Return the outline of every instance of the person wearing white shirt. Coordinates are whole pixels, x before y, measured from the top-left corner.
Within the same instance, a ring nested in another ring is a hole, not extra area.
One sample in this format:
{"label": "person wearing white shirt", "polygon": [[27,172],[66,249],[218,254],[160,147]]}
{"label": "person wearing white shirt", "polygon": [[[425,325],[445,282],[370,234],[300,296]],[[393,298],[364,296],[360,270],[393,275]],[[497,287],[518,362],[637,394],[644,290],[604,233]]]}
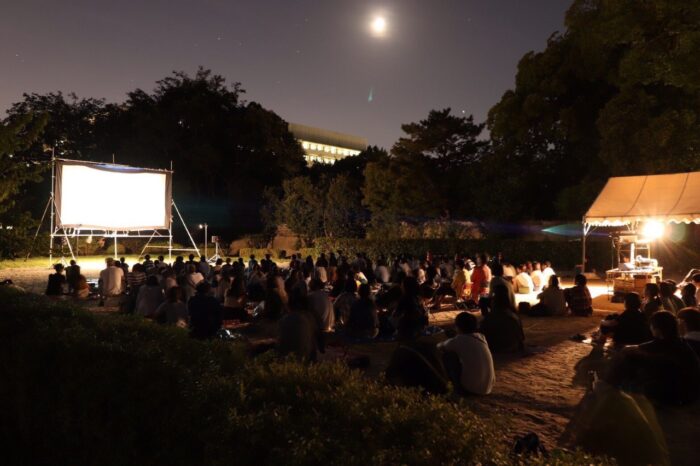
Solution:
{"label": "person wearing white shirt", "polygon": [[107,267],[101,271],[99,276],[100,292],[103,297],[111,297],[120,295],[124,290],[124,281],[125,279],[123,269],[114,265],[114,260],[111,258],[107,258],[106,263]]}
{"label": "person wearing white shirt", "polygon": [[335,325],[335,315],[329,295],[324,289],[324,284],[318,279],[316,278],[311,280],[310,286],[311,291],[308,295],[308,308],[318,319],[321,324],[321,331],[326,332],[331,332]]}
{"label": "person wearing white shirt", "polygon": [[439,343],[437,347],[447,353],[455,353],[460,364],[452,364],[446,353],[443,358],[445,360],[448,372],[454,383],[459,385],[467,394],[480,395],[488,395],[492,390],[495,383],[495,373],[492,356],[485,338],[481,333],[477,333],[478,322],[475,316],[467,312],[463,312],[457,315],[455,322],[458,333],[455,337]]}
{"label": "person wearing white shirt", "polygon": [[542,286],[545,287],[548,285],[550,277],[555,274],[550,262],[546,260],[544,264],[545,266],[542,272]]}
{"label": "person wearing white shirt", "polygon": [[196,286],[205,279],[200,272],[196,271],[195,265],[189,264],[187,267],[187,273],[185,277],[185,285],[184,287],[185,301],[188,301],[191,297],[195,295],[196,291]]}
{"label": "person wearing white shirt", "polygon": [[524,265],[521,265],[519,269],[521,270],[515,278],[515,289],[516,293],[521,294],[529,294],[534,292],[534,284],[532,279],[528,273],[527,273]]}
{"label": "person wearing white shirt", "polygon": [[545,282],[543,282],[543,277],[541,269],[541,266],[539,262],[533,262],[533,269],[530,274],[534,287],[535,292],[541,291]]}

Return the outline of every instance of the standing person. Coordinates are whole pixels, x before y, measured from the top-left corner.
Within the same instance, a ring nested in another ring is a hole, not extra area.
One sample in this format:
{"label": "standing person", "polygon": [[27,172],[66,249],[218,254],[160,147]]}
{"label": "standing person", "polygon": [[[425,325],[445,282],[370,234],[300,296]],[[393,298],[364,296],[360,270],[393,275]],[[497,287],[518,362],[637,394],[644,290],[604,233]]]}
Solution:
{"label": "standing person", "polygon": [[101,271],[99,275],[99,285],[100,293],[103,298],[113,297],[121,295],[124,290],[124,283],[125,279],[123,270],[115,266],[113,258],[108,258],[105,260],[106,264],[106,268]]}
{"label": "standing person", "polygon": [[71,260],[69,266],[65,269],[66,275],[66,280],[68,287],[68,292],[71,293],[75,290],[81,271],[80,266],[78,266],[75,260]]}
{"label": "standing person", "polygon": [[65,276],[63,274],[64,268],[62,264],[58,263],[53,266],[55,273],[49,275],[47,287],[45,293],[48,296],[60,296],[64,294],[67,281]]}
{"label": "standing person", "polygon": [[196,293],[189,301],[187,306],[188,310],[190,325],[190,333],[193,338],[200,339],[212,339],[222,327],[222,316],[221,307],[218,301],[214,297],[209,294],[211,287],[208,282],[201,280],[196,286]]}
{"label": "standing person", "polygon": [[495,371],[491,354],[485,336],[478,332],[478,322],[475,316],[467,312],[462,312],[454,319],[457,332],[456,336],[437,344],[437,348],[447,353],[454,353],[457,358],[455,365],[446,353],[443,357],[446,369],[455,386],[459,386],[465,394],[486,395],[492,392],[495,381]]}
{"label": "standing person", "polygon": [[143,266],[144,272],[148,273],[150,270],[154,268],[154,262],[149,254],[144,255],[144,260],[142,264]]}
{"label": "standing person", "polygon": [[200,259],[199,263],[197,265],[197,270],[201,273],[203,277],[208,277],[210,273],[210,267],[208,262],[205,256],[201,256]]}

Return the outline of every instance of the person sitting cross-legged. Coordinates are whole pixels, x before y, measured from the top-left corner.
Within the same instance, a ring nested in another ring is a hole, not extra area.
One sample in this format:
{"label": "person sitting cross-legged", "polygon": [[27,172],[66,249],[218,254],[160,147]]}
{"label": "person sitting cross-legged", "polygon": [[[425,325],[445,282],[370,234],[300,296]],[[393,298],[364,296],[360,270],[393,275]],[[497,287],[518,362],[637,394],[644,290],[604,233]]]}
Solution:
{"label": "person sitting cross-legged", "polygon": [[437,348],[444,351],[443,362],[450,377],[455,386],[456,392],[462,394],[488,395],[492,390],[495,380],[495,373],[492,356],[485,338],[478,330],[478,322],[476,317],[468,312],[462,312],[454,319],[458,334],[454,337],[442,342],[438,343]]}
{"label": "person sitting cross-legged", "polygon": [[555,275],[550,275],[548,286],[537,296],[540,301],[532,307],[527,314],[531,316],[536,316],[540,317],[549,316],[561,316],[566,315],[567,311],[566,305],[566,301],[563,290],[559,287],[559,278]]}
{"label": "person sitting cross-legged", "polygon": [[589,290],[587,286],[587,279],[582,273],[575,276],[574,282],[575,286],[565,290],[565,298],[573,316],[591,316],[593,311],[592,304],[592,298]]}

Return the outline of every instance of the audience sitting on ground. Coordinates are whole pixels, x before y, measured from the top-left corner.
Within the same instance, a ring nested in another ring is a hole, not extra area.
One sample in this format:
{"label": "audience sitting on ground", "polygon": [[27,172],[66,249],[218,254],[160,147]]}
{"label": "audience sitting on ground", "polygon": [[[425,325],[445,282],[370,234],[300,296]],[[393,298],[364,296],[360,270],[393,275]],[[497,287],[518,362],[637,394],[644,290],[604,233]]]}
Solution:
{"label": "audience sitting on ground", "polygon": [[549,278],[554,275],[555,275],[555,271],[553,270],[552,265],[550,261],[546,261],[545,260],[544,265],[542,272],[542,282],[543,286],[547,286],[549,282]]}
{"label": "audience sitting on ground", "polygon": [[644,288],[644,299],[642,305],[642,312],[647,319],[650,319],[653,314],[662,309],[662,304],[661,300],[659,296],[659,286],[655,283],[647,283]]}
{"label": "audience sitting on ground", "polygon": [[184,301],[184,295],[181,288],[178,285],[168,288],[165,294],[165,301],[156,309],[155,318],[159,321],[167,325],[171,325],[183,328],[186,328],[188,323],[188,311],[187,306]]}
{"label": "audience sitting on ground", "polygon": [[80,274],[75,282],[73,287],[72,296],[77,299],[87,299],[90,295],[90,288],[86,278],[84,275]]}
{"label": "audience sitting on ground", "polygon": [[151,275],[138,291],[135,308],[135,314],[148,318],[156,318],[156,311],[163,301],[163,291],[158,279],[155,275]]}
{"label": "audience sitting on ground", "polygon": [[443,394],[448,391],[447,376],[440,356],[434,343],[420,340],[413,328],[409,326],[401,326],[398,330],[397,337],[400,343],[393,353],[385,372],[387,383],[397,386],[420,388],[424,393],[437,394]]}
{"label": "audience sitting on ground", "polygon": [[535,292],[538,292],[542,290],[543,286],[546,286],[547,284],[543,282],[543,277],[541,269],[541,266],[539,262],[534,262],[532,265],[532,270],[530,273],[531,278],[533,282]]}
{"label": "audience sitting on ground", "polygon": [[190,334],[193,338],[200,339],[212,339],[222,327],[222,316],[221,307],[218,301],[214,297],[210,295],[211,287],[207,281],[203,280],[196,285],[196,293],[187,303],[190,328]]}
{"label": "audience sitting on ground", "polygon": [[99,285],[100,293],[103,298],[106,298],[118,296],[123,293],[125,277],[122,269],[115,266],[115,262],[113,258],[108,258],[105,260],[107,267],[100,272],[98,281]]}
{"label": "audience sitting on ground", "polygon": [[359,288],[358,293],[359,297],[351,306],[349,316],[346,324],[344,330],[348,336],[361,339],[366,338],[373,338],[377,336],[379,329],[379,322],[376,305],[371,296],[371,289],[369,284],[362,284]]}
{"label": "audience sitting on ground", "polygon": [[63,295],[66,291],[67,284],[66,277],[63,273],[64,269],[62,264],[58,263],[53,266],[55,273],[48,275],[48,283],[46,289],[45,294],[49,296],[59,296]]}
{"label": "audience sitting on ground", "polygon": [[531,277],[528,272],[525,264],[521,264],[518,269],[518,273],[515,278],[515,292],[519,294],[528,294],[533,293],[535,288],[534,283]]}
{"label": "audience sitting on ground", "polygon": [[449,376],[455,387],[457,393],[463,395],[487,395],[492,391],[495,381],[495,372],[491,353],[484,335],[478,332],[478,319],[469,312],[461,312],[455,319],[455,324],[457,331],[457,336],[438,343],[437,347],[445,352],[443,356],[443,362]]}
{"label": "audience sitting on ground", "polygon": [[625,296],[624,305],[624,310],[621,314],[610,316],[605,320],[611,322],[611,325],[601,327],[601,333],[612,333],[612,340],[616,346],[633,345],[644,343],[652,339],[648,321],[644,314],[641,311],[641,299],[638,293],[634,292],[630,292]]}
{"label": "audience sitting on ground", "polygon": [[683,301],[684,307],[697,307],[697,301],[695,296],[696,294],[696,288],[694,284],[688,283],[682,288],[681,293],[681,300]]}
{"label": "audience sitting on ground", "polygon": [[683,309],[678,313],[679,325],[679,331],[684,341],[693,349],[696,354],[700,357],[700,309],[688,307]]}
{"label": "audience sitting on ground", "polygon": [[591,316],[593,311],[592,304],[592,298],[589,290],[587,286],[587,278],[582,274],[577,274],[574,279],[574,286],[565,290],[565,296],[567,303],[572,315],[577,316]]}
{"label": "audience sitting on ground", "polygon": [[267,283],[265,293],[265,298],[262,304],[262,308],[259,317],[269,320],[275,321],[281,318],[287,311],[289,299],[284,286],[284,282],[281,276],[277,274],[271,274],[267,279]]}
{"label": "audience sitting on ground", "polygon": [[463,260],[458,260],[456,263],[456,267],[451,285],[452,290],[456,299],[459,300],[467,299],[469,297],[470,285],[471,285],[470,281],[469,272],[466,268]]}
{"label": "audience sitting on ground", "polygon": [[680,337],[676,317],[670,311],[659,311],[651,317],[651,328],[653,335],[653,340],[638,346],[628,347],[617,356],[606,378],[609,383],[626,391],[643,394],[654,403],[670,405],[683,405],[695,401],[700,395],[700,362],[696,354]]}
{"label": "audience sitting on ground", "polygon": [[319,352],[325,352],[323,333],[320,328],[319,321],[312,313],[306,310],[307,305],[305,296],[294,294],[289,303],[289,311],[279,320],[278,329],[277,351],[282,355],[294,355],[298,360],[308,362],[316,362]]}
{"label": "audience sitting on ground", "polygon": [[412,335],[419,336],[429,323],[428,312],[422,304],[420,294],[420,288],[415,277],[408,276],[403,279],[401,286],[402,294],[392,315],[392,319],[397,330],[406,336]]}
{"label": "audience sitting on ground", "polygon": [[675,315],[685,306],[682,300],[678,297],[675,294],[677,287],[675,283],[669,280],[661,282],[659,286],[662,305],[663,309],[669,311]]}
{"label": "audience sitting on ground", "polygon": [[77,264],[75,260],[71,260],[68,267],[66,267],[65,272],[66,276],[66,280],[68,287],[68,292],[73,293],[76,287],[77,282],[81,272],[81,268]]}
{"label": "audience sitting on ground", "polygon": [[344,287],[342,292],[338,295],[333,304],[336,322],[342,325],[346,324],[350,314],[351,307],[357,299],[357,282],[352,278],[346,278],[344,282]]}
{"label": "audience sitting on ground", "polygon": [[471,291],[470,295],[473,300],[477,301],[482,297],[487,297],[489,293],[489,286],[492,276],[491,271],[488,265],[488,257],[484,254],[482,254],[477,257],[477,263],[471,274]]}
{"label": "audience sitting on ground", "polygon": [[501,286],[505,287],[512,308],[516,310],[516,302],[515,295],[512,282],[503,276],[503,269],[499,262],[493,262],[491,271],[492,273],[492,278],[489,286],[490,292],[489,299],[492,300],[495,288]]}
{"label": "audience sitting on ground", "polygon": [[310,288],[311,290],[308,295],[308,310],[317,317],[321,324],[321,331],[326,332],[331,332],[335,325],[335,313],[329,296],[322,281],[318,278],[313,278],[310,283]]}
{"label": "audience sitting on ground", "polygon": [[481,332],[486,338],[490,349],[493,353],[518,351],[524,349],[524,334],[521,322],[510,299],[508,288],[502,284],[498,284],[493,290],[493,295],[490,304],[490,310],[481,323]]}
{"label": "audience sitting on ground", "polygon": [[540,317],[551,316],[563,316],[567,314],[566,299],[565,300],[564,290],[561,289],[559,285],[559,278],[555,275],[550,276],[550,277],[548,286],[540,293],[538,295],[539,302],[532,307],[527,315]]}

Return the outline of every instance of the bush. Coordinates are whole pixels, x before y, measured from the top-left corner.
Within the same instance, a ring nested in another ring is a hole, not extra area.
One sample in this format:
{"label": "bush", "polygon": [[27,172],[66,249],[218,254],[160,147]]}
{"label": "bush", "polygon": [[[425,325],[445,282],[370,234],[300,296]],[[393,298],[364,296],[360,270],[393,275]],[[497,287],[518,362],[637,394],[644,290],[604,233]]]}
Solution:
{"label": "bush", "polygon": [[[0,434],[11,448],[3,452],[4,464],[170,464],[445,464],[487,462],[494,465],[514,462],[496,434],[464,406],[456,406],[440,398],[424,398],[415,390],[388,388],[379,381],[370,381],[340,365],[320,364],[309,366],[265,356],[249,361],[242,347],[229,343],[192,341],[183,330],[160,327],[129,316],[91,315],[64,304],[2,288],[0,292],[0,347],[3,357],[0,367]],[[594,459],[581,453],[556,452],[552,457],[532,464],[592,464]]]}

